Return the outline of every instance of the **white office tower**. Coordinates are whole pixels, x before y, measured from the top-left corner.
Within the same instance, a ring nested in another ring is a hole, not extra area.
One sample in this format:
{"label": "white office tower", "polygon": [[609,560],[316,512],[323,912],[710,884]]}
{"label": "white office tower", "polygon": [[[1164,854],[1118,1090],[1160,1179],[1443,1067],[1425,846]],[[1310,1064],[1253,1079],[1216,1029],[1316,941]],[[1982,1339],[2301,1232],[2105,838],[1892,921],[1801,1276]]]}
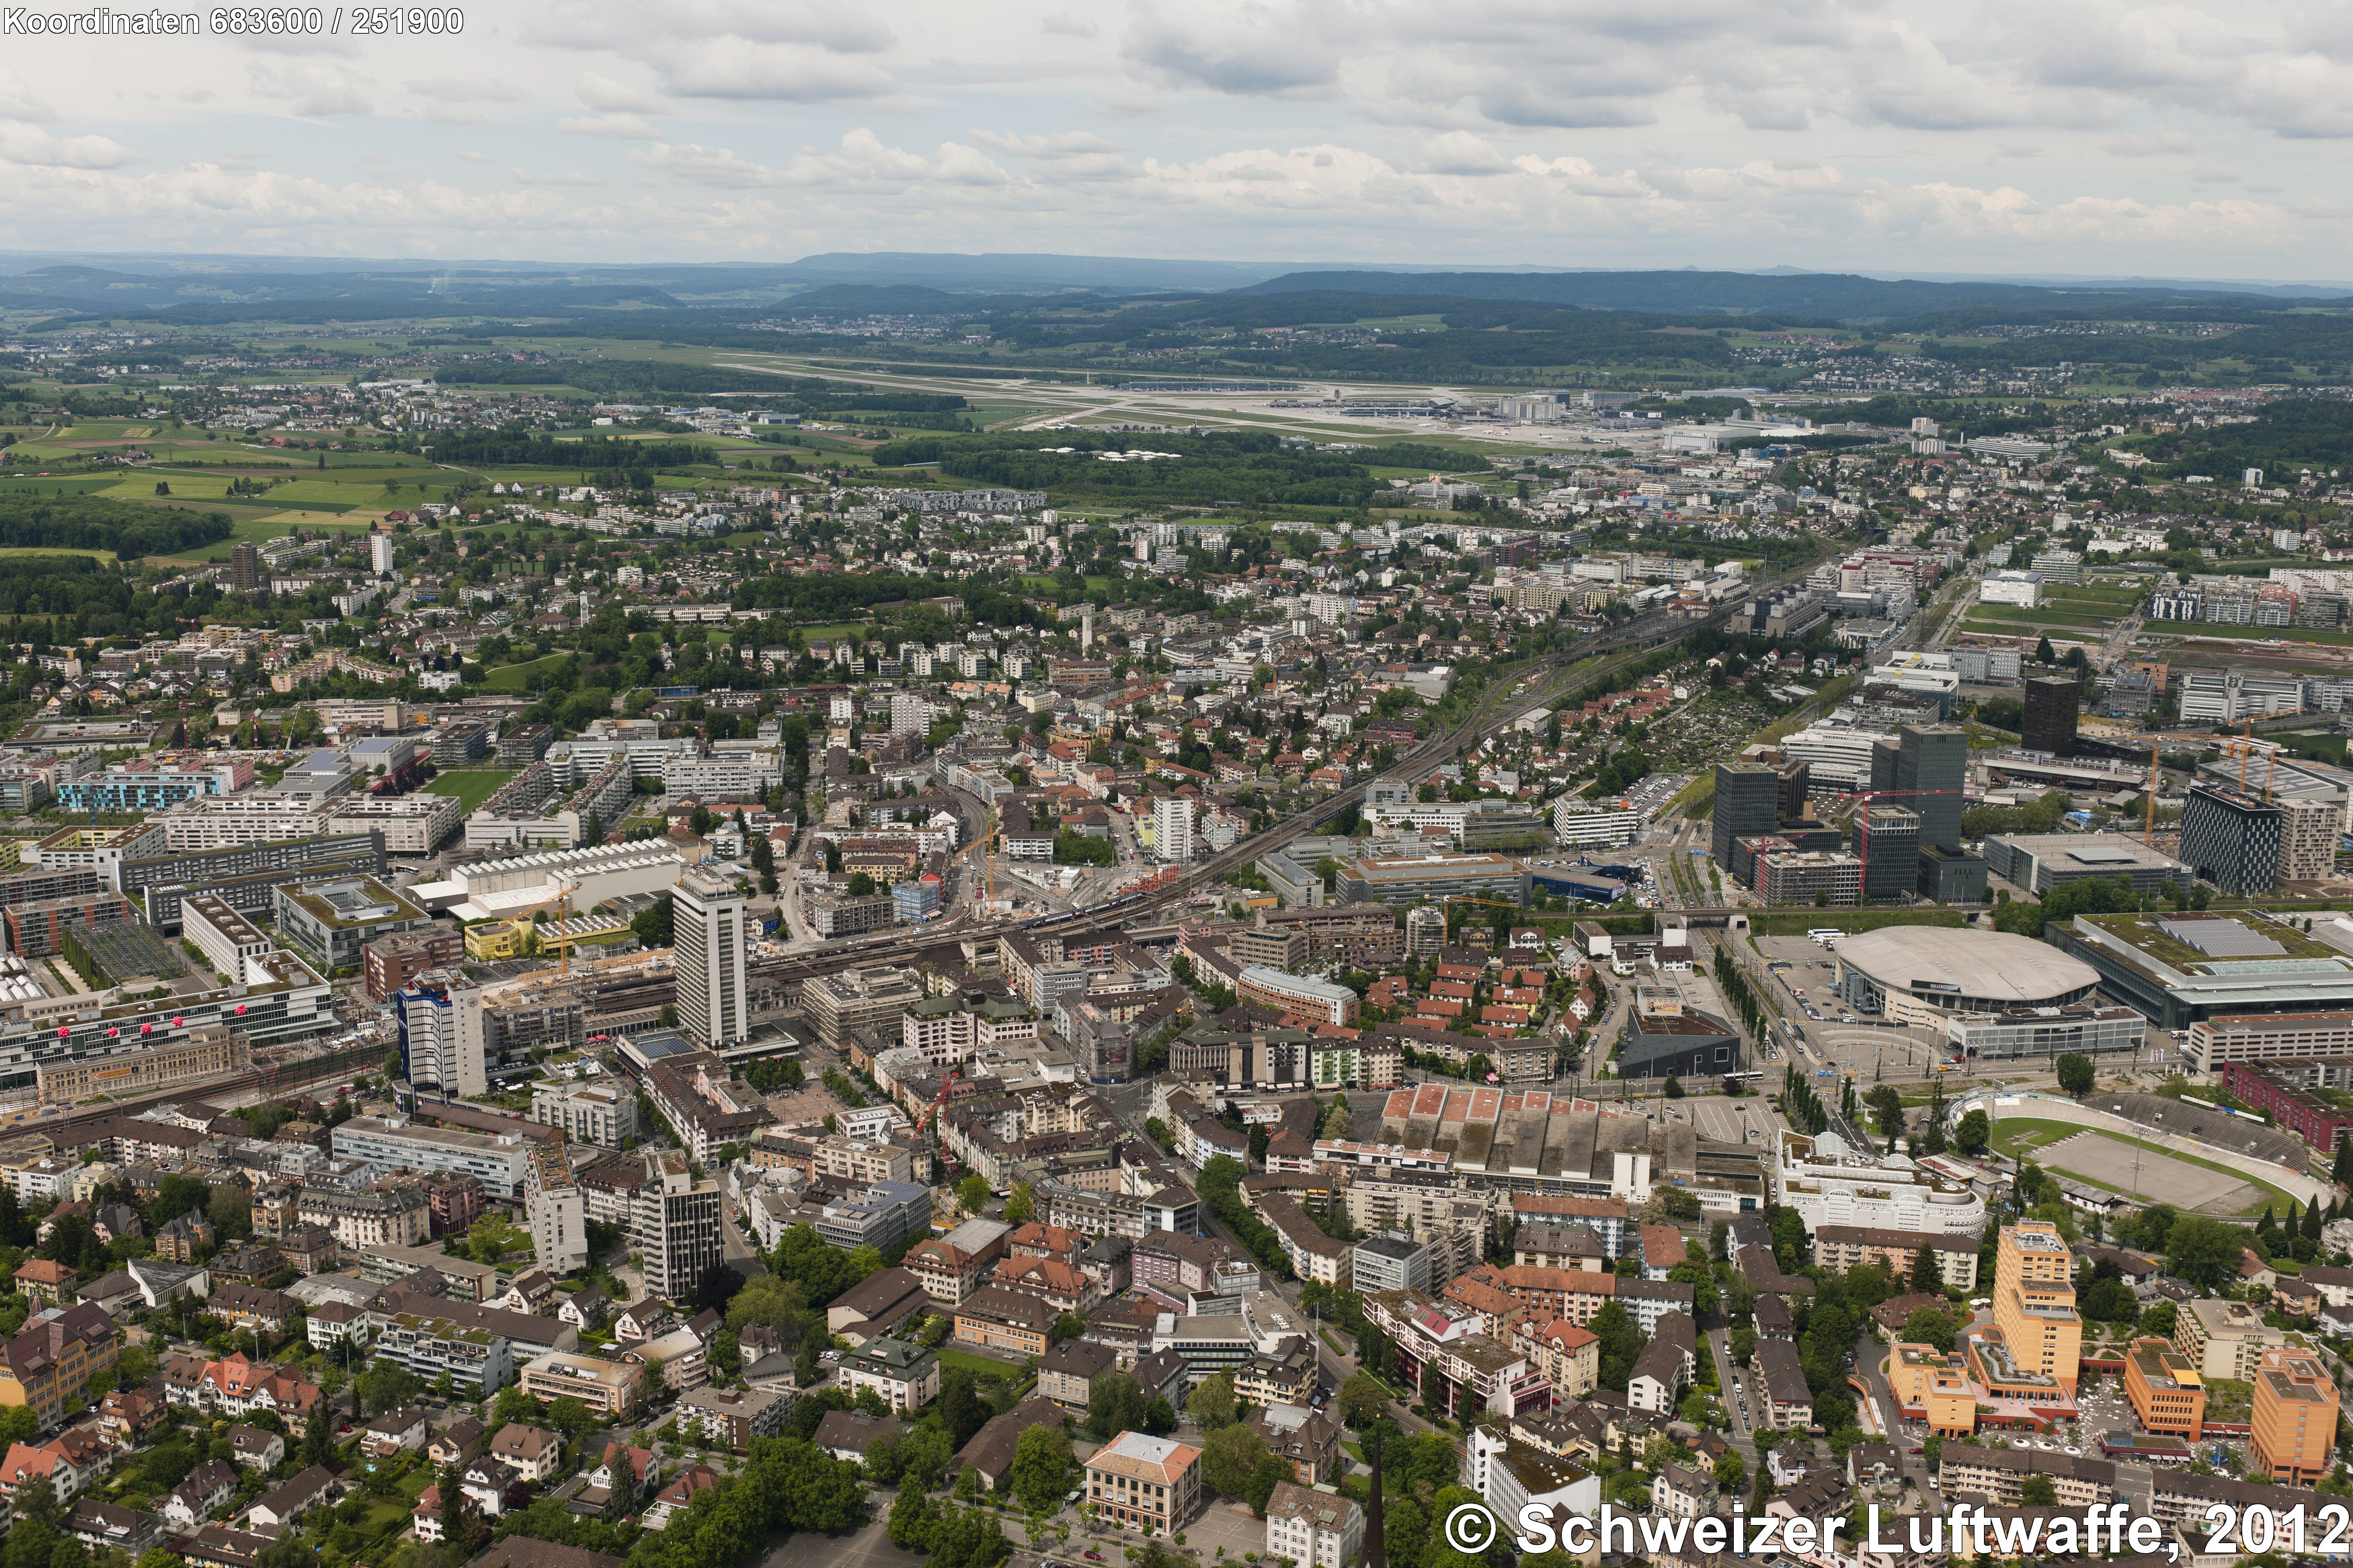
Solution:
{"label": "white office tower", "polygon": [[681,1305],[691,1304],[703,1278],[723,1265],[723,1199],[715,1179],[694,1180],[685,1153],[673,1150],[659,1150],[646,1154],[648,1183],[637,1192],[633,1210],[632,1240],[642,1259],[646,1293]]}
{"label": "white office tower", "polygon": [[731,880],[695,868],[682,873],[673,890],[676,1005],[681,1031],[698,1046],[715,1049],[744,1041],[749,1034],[746,964],[746,900]]}
{"label": "white office tower", "polygon": [[892,735],[911,734],[921,735],[927,733],[931,721],[931,704],[919,694],[902,691],[892,694],[891,702],[891,731]]}
{"label": "white office tower", "polygon": [[459,972],[436,970],[422,973],[393,997],[398,1026],[404,1076],[413,1089],[446,1100],[483,1095],[488,1089],[481,988],[467,986]]}
{"label": "white office tower", "polygon": [[380,576],[393,574],[395,568],[395,549],[393,538],[389,533],[378,531],[370,533],[369,540],[371,572]]}
{"label": "white office tower", "polygon": [[565,1139],[560,1135],[533,1143],[525,1163],[526,1214],[539,1268],[558,1275],[586,1267],[591,1259],[586,1232],[585,1196],[572,1176]]}
{"label": "white office tower", "polygon": [[1196,853],[1195,814],[1196,803],[1190,799],[1169,796],[1160,798],[1155,802],[1155,848],[1161,859],[1177,863],[1189,862]]}
{"label": "white office tower", "polygon": [[1093,617],[1093,608],[1091,604],[1084,606],[1082,613],[1081,647],[1082,653],[1091,650],[1094,638]]}

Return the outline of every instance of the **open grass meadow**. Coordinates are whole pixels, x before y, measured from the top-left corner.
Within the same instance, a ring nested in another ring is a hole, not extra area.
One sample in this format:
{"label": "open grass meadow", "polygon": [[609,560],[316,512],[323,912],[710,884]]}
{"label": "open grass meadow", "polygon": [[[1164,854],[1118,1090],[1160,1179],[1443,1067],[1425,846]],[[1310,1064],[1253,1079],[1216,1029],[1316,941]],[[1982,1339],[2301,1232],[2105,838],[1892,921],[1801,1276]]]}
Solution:
{"label": "open grass meadow", "polygon": [[569,653],[545,655],[541,658],[498,666],[489,670],[484,677],[484,684],[491,690],[521,693],[530,690],[530,677],[535,671],[552,671],[565,659],[578,656]]}
{"label": "open grass meadow", "polygon": [[515,774],[515,770],[460,770],[440,773],[424,786],[425,793],[457,796],[463,811],[470,814]]}

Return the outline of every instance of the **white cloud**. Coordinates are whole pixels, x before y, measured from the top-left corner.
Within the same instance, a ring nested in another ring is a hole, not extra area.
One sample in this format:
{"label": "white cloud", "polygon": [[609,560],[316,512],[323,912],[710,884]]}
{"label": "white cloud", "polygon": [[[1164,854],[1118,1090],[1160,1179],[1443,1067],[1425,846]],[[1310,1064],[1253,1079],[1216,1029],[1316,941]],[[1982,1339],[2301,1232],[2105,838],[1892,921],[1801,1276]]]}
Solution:
{"label": "white cloud", "polygon": [[55,118],[55,110],[33,94],[19,76],[5,68],[0,68],[0,119],[47,123]]}
{"label": "white cloud", "polygon": [[1209,0],[1179,7],[1148,0],[1135,6],[1121,53],[1133,66],[1173,87],[1199,87],[1232,95],[1285,94],[1330,88],[1336,80],[1340,57],[1330,37],[1346,20],[1326,9],[1252,0]]}
{"label": "white cloud", "polygon": [[739,156],[729,149],[687,144],[658,143],[650,147],[634,150],[628,155],[630,164],[695,184],[733,189],[747,189],[776,184],[776,172]]}
{"label": "white cloud", "polygon": [[880,99],[894,93],[897,84],[891,73],[867,63],[845,59],[822,50],[799,47],[734,45],[669,46],[654,61],[666,90],[683,97],[794,104],[834,103]]}
{"label": "white cloud", "polygon": [[1088,156],[1117,153],[1123,150],[1120,145],[1089,132],[1073,132],[1050,134],[1018,135],[976,130],[971,134],[976,144],[1002,154],[1039,160],[1063,161]]}
{"label": "white cloud", "polygon": [[659,96],[648,89],[617,81],[596,72],[582,74],[574,86],[580,101],[589,108],[606,113],[653,113],[661,111],[663,105]]}
{"label": "white cloud", "polygon": [[659,134],[651,124],[639,115],[626,113],[607,113],[587,117],[567,117],[556,121],[557,129],[568,134],[613,137],[635,140],[652,140]]}
{"label": "white cloud", "polygon": [[59,169],[106,170],[121,168],[139,161],[136,154],[109,138],[99,136],[60,137],[24,123],[0,123],[0,163]]}
{"label": "white cloud", "polygon": [[275,104],[278,112],[301,118],[368,115],[375,110],[377,99],[356,74],[340,66],[323,64],[267,65],[256,62],[248,68],[249,85],[262,100]]}
{"label": "white cloud", "polygon": [[[906,0],[885,11],[798,0],[681,0],[653,15],[614,0],[558,0],[512,15],[470,15],[463,40],[389,40],[359,54],[200,38],[168,58],[87,40],[20,41],[0,70],[0,159],[8,159],[11,244],[259,248],[656,258],[903,247],[913,233],[952,234],[942,247],[1231,256],[1740,266],[1771,258],[1815,268],[2243,272],[2247,242],[2263,245],[2270,270],[2336,276],[2348,237],[2339,140],[2353,136],[2353,7],[2303,0],[1984,0],[1961,10],[1920,0],[1703,0],[1640,8],[1617,0],[1132,0],[1105,11],[1056,0]],[[512,174],[493,197],[444,189],[427,174],[473,146]],[[153,184],[131,148],[201,168],[183,194]],[[327,133],[284,134],[289,119],[325,122]],[[494,133],[441,125],[495,118]]]}
{"label": "white cloud", "polygon": [[1466,132],[1451,132],[1432,139],[1424,148],[1415,165],[1418,172],[1439,174],[1480,175],[1508,173],[1514,166],[1486,140]]}

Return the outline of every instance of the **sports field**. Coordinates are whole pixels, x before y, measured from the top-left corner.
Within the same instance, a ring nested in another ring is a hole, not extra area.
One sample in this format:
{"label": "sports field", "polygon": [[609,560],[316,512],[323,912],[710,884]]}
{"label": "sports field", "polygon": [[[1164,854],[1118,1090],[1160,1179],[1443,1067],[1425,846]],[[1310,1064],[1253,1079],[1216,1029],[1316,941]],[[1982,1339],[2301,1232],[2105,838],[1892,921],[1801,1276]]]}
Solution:
{"label": "sports field", "polygon": [[2290,1194],[2251,1175],[2114,1132],[2042,1119],[2005,1117],[1996,1124],[1995,1146],[2005,1153],[2031,1159],[2045,1168],[2128,1196],[2137,1191],[2142,1202],[2168,1204],[2180,1210],[2224,1216],[2258,1213],[2267,1205],[2284,1208]]}

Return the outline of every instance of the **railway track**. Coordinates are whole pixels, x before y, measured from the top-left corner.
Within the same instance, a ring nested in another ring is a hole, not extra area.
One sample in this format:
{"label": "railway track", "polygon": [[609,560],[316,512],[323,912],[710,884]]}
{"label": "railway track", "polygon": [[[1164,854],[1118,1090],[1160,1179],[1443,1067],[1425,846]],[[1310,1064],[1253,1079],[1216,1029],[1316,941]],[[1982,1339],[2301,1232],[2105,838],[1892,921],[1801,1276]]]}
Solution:
{"label": "railway track", "polygon": [[[1280,824],[1191,865],[1166,887],[1075,910],[1018,921],[1001,921],[924,935],[892,933],[849,939],[832,948],[754,961],[750,969],[763,978],[792,984],[851,968],[902,964],[922,955],[1023,931],[1047,935],[1067,935],[1125,925],[1139,916],[1153,916],[1222,881],[1227,873],[1289,845],[1363,798],[1373,778],[1366,777],[1293,814]],[[1653,616],[1578,649],[1550,654],[1499,671],[1495,686],[1503,692],[1528,687],[1520,696],[1489,696],[1461,725],[1422,741],[1384,772],[1390,774],[1417,772],[1454,757],[1566,695],[1552,679],[1563,670],[1599,658],[1600,662],[1577,671],[1578,685],[1605,678],[1666,645],[1704,627],[1720,626],[1734,612],[1729,605],[1701,618],[1675,623]],[[1786,584],[1801,574],[1795,572],[1757,584],[1757,594]]]}

